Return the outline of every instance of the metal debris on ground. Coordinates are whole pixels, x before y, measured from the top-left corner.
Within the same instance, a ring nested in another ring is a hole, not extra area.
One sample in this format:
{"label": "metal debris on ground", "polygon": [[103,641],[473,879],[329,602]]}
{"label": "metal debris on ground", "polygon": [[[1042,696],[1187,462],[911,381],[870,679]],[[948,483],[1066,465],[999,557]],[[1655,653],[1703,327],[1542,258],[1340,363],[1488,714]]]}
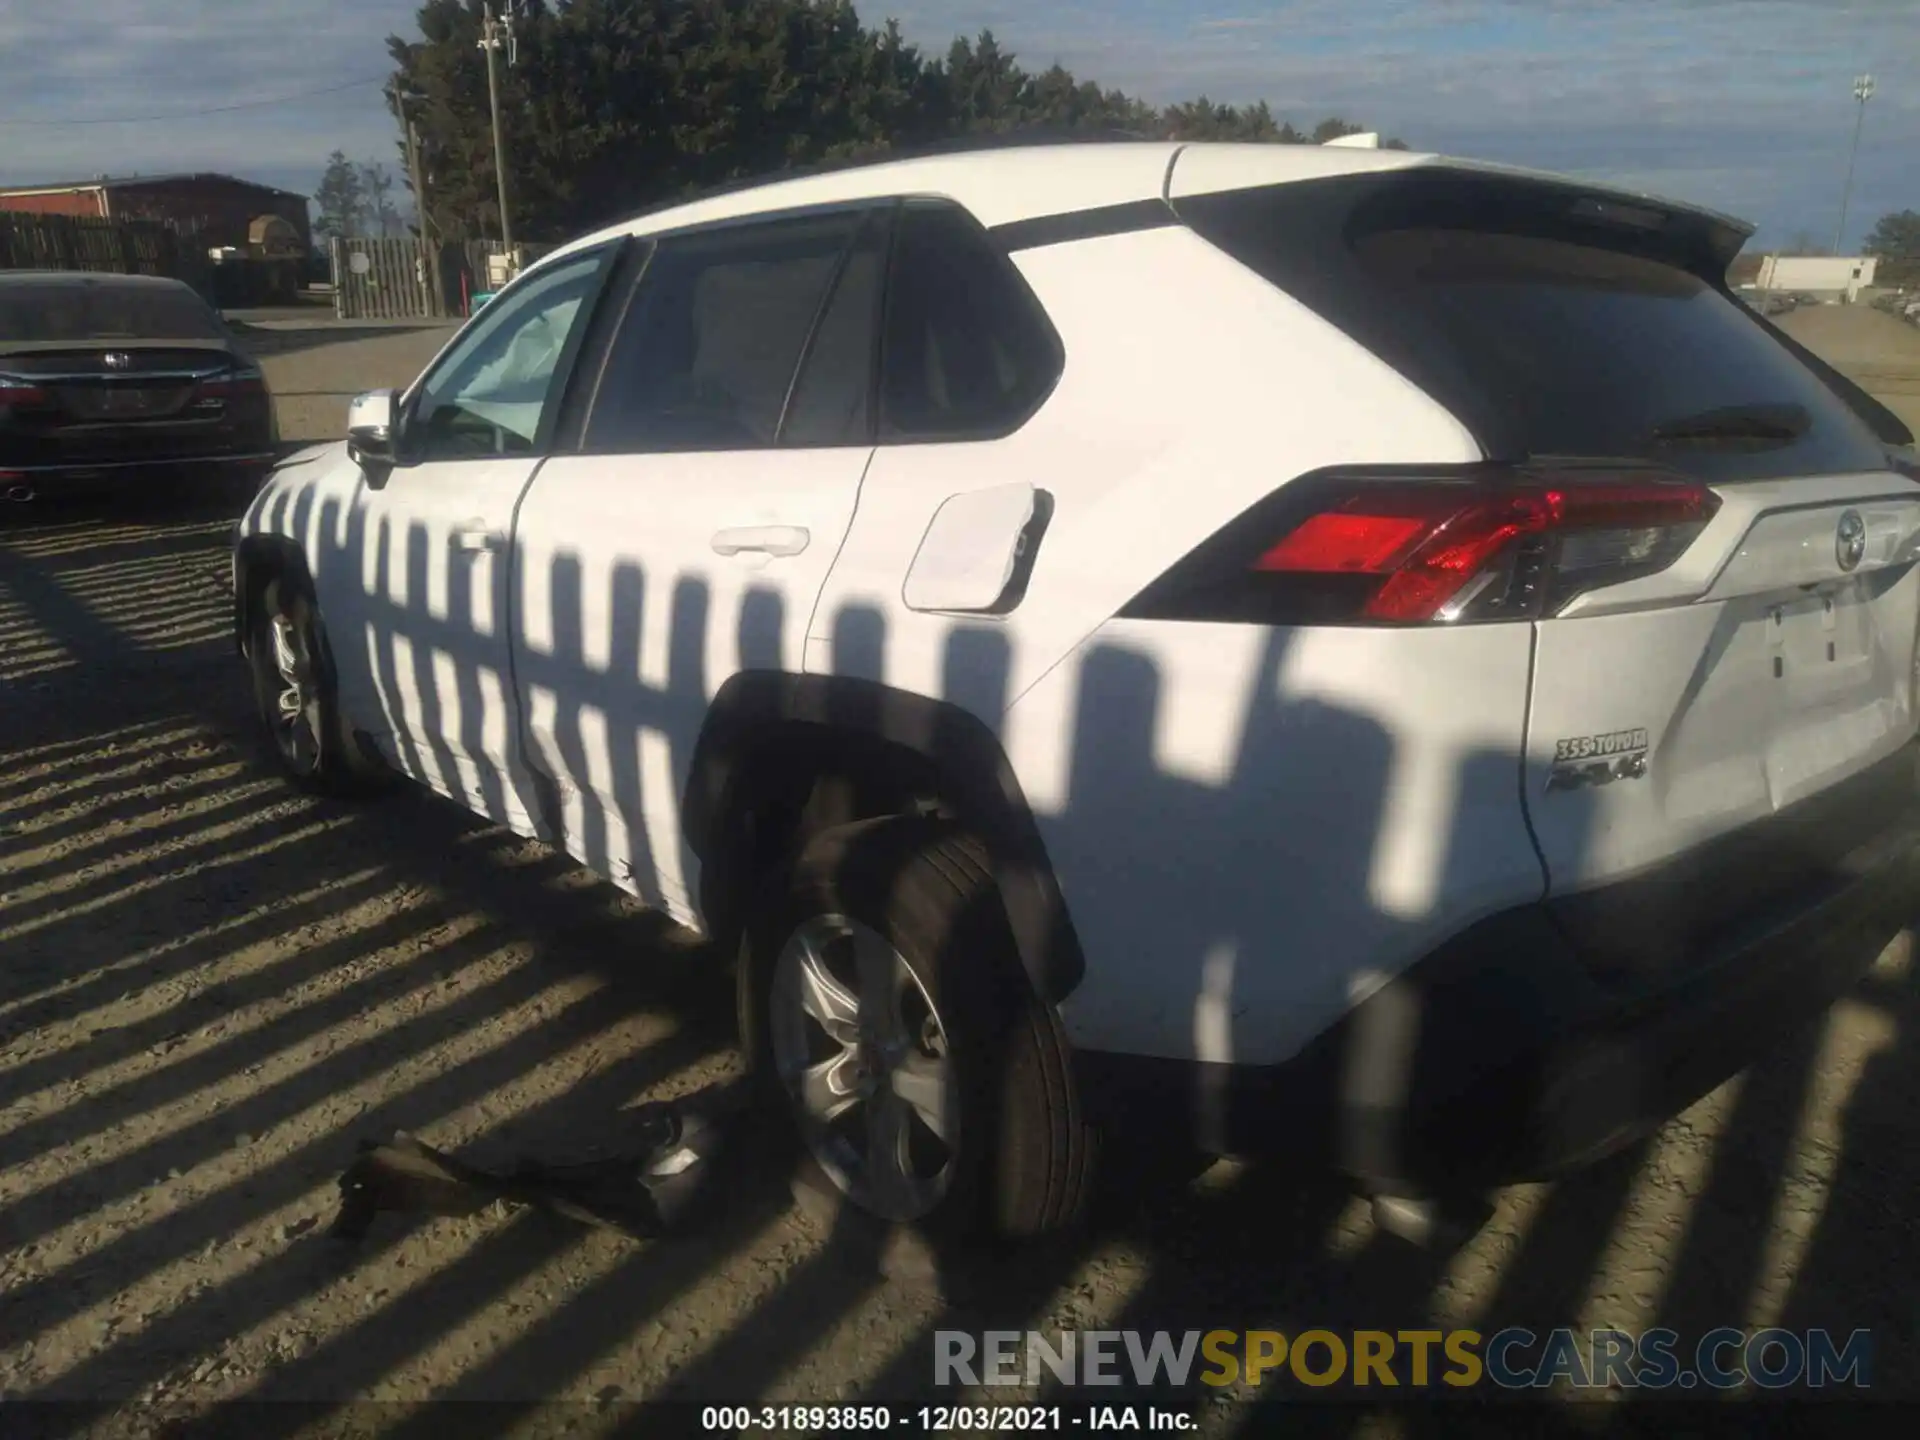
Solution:
{"label": "metal debris on ground", "polygon": [[403,1131],[384,1143],[363,1141],[358,1156],[339,1179],[340,1208],[328,1234],[350,1242],[363,1238],[381,1212],[406,1212],[444,1217],[469,1217],[499,1202],[540,1209],[635,1238],[654,1238],[678,1227],[709,1188],[722,1157],[733,1148],[750,1113],[743,1093],[733,1086],[645,1106],[631,1113],[634,1134],[619,1152],[559,1161],[523,1158],[505,1171],[481,1168],[439,1151]]}

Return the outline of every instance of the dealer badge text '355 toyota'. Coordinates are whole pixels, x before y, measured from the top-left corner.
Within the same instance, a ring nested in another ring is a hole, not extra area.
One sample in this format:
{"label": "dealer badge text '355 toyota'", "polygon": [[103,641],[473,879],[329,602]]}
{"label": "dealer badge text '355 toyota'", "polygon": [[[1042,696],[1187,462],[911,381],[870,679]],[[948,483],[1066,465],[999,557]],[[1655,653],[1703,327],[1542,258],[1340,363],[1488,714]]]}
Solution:
{"label": "dealer badge text '355 toyota'", "polygon": [[1596,735],[1567,738],[1556,741],[1554,761],[1547,783],[1548,791],[1567,790],[1611,783],[1616,780],[1638,778],[1646,774],[1650,739],[1648,729],[1636,728]]}

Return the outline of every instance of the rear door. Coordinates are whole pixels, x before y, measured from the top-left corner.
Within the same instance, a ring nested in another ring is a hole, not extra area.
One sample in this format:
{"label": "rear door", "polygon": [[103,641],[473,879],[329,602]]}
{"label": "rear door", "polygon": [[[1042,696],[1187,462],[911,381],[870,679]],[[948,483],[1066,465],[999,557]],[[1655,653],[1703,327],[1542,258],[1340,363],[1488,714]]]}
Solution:
{"label": "rear door", "polygon": [[[1739,238],[1711,216],[1584,193],[1575,186],[1436,169],[1293,187],[1300,197],[1253,205],[1212,197],[1182,207],[1200,229],[1333,318],[1462,416],[1494,461],[1549,469],[1599,465],[1683,478],[1711,490],[1711,516],[1682,552],[1617,583],[1570,587],[1574,598],[1539,614],[1522,779],[1527,812],[1555,897],[1571,897],[1559,908],[1595,960],[1626,967],[1709,947],[1720,932],[1829,880],[1911,804],[1920,487],[1892,468],[1892,445],[1911,441],[1898,421],[1798,352],[1727,292],[1718,278]],[[1612,571],[1663,536],[1627,525],[1561,541],[1553,562],[1561,579]]]}
{"label": "rear door", "polygon": [[569,448],[542,466],[519,509],[515,530],[515,676],[532,765],[553,785],[553,837],[578,859],[682,920],[694,919],[692,863],[681,842],[679,799],[709,700],[742,669],[800,670],[808,621],[851,521],[871,452],[872,361],[888,225],[884,212],[843,209],[672,235],[657,242],[607,337],[594,340],[589,410]]}

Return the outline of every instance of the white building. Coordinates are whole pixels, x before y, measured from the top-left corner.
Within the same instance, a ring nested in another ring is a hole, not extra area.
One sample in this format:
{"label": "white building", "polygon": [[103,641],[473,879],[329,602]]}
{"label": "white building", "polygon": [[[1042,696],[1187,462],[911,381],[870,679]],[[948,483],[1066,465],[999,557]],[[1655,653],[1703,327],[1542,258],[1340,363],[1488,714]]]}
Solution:
{"label": "white building", "polygon": [[1877,257],[1818,257],[1766,256],[1763,260],[1755,287],[1763,291],[1788,292],[1808,295],[1823,299],[1842,299],[1849,303],[1856,301],[1861,290],[1874,284]]}

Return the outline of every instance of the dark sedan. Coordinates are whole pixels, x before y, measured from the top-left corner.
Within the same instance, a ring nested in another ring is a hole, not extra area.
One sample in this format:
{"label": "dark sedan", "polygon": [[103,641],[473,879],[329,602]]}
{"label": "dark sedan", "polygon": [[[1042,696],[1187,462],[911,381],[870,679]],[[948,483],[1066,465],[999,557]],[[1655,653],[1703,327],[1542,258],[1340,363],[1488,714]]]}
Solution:
{"label": "dark sedan", "polygon": [[272,400],[260,369],[243,353],[217,313],[184,283],[154,277],[62,272],[0,272],[0,493],[17,502],[79,484],[192,485],[256,480],[272,463],[277,439]]}

